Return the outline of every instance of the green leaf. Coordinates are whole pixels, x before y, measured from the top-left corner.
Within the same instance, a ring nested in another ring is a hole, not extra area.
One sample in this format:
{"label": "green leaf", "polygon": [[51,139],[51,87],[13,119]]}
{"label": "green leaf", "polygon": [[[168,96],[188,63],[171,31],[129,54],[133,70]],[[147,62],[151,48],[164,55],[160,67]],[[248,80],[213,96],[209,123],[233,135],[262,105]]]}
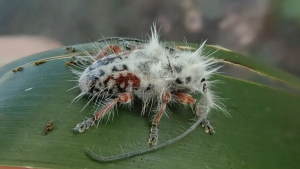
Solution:
{"label": "green leaf", "polygon": [[[286,91],[217,74],[214,78],[225,82],[216,85],[214,90],[220,93],[221,97],[226,99],[225,104],[233,118],[229,118],[220,112],[212,111],[210,118],[211,122],[215,128],[216,134],[212,136],[207,135],[200,127],[181,140],[164,148],[146,154],[108,163],[102,163],[93,161],[85,154],[84,147],[93,147],[97,154],[100,147],[103,154],[110,155],[110,151],[120,153],[121,148],[130,150],[130,145],[139,146],[147,146],[150,126],[148,115],[140,116],[141,104],[137,101],[132,109],[120,108],[113,121],[101,124],[97,127],[93,127],[83,133],[74,134],[71,129],[85,117],[90,117],[94,109],[92,103],[80,112],[89,99],[85,97],[69,106],[72,101],[80,92],[76,89],[66,92],[75,85],[74,76],[65,64],[74,53],[67,52],[64,48],[31,55],[0,68],[0,165],[25,166],[52,168],[227,168],[295,168],[299,167],[300,151],[299,115],[300,105],[300,96]],[[220,50],[212,56],[238,63],[274,78],[280,79],[294,86],[299,86],[299,79],[287,73],[268,66],[263,65],[248,58],[230,51]],[[174,107],[169,118],[163,117],[160,127],[160,142],[166,141],[170,137],[177,136],[173,131],[178,132],[183,128],[187,128],[193,115],[191,111],[180,107]],[[55,128],[45,136],[44,132],[45,125],[52,120]],[[91,43],[79,46],[88,50],[92,48]],[[39,60],[48,61],[38,66],[33,63]],[[22,66],[22,71],[14,72],[10,71]],[[194,97],[199,98],[199,94]]]}

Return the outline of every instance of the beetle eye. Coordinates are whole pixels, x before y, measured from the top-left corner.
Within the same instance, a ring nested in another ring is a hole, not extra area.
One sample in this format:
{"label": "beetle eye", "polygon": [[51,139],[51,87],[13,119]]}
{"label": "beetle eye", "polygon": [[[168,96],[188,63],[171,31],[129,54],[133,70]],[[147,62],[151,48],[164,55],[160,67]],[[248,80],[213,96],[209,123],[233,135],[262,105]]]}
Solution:
{"label": "beetle eye", "polygon": [[203,78],[201,79],[201,83],[205,81],[207,79]]}

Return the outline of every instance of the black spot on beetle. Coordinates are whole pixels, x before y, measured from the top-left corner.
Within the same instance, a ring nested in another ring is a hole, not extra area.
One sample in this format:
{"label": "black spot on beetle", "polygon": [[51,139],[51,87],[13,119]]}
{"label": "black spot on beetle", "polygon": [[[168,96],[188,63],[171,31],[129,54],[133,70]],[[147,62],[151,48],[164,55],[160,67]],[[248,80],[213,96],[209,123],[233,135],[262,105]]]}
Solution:
{"label": "black spot on beetle", "polygon": [[123,70],[128,70],[128,66],[127,65],[123,64]]}
{"label": "black spot on beetle", "polygon": [[191,76],[187,77],[186,78],[186,83],[187,85],[190,81],[191,83]]}
{"label": "black spot on beetle", "polygon": [[149,84],[147,88],[146,87],[146,91],[148,91],[154,87],[152,84]]}
{"label": "black spot on beetle", "polygon": [[124,59],[120,56],[117,56],[115,60],[117,61],[118,60],[122,61]]}
{"label": "black spot on beetle", "polygon": [[123,93],[127,91],[125,89],[120,87],[121,86],[117,86],[118,90],[118,92]]}
{"label": "black spot on beetle", "polygon": [[174,66],[175,71],[178,73],[180,73],[182,70],[182,66]]}
{"label": "black spot on beetle", "polygon": [[113,72],[119,71],[128,70],[128,66],[124,64],[124,66],[123,64],[121,69],[117,69],[117,67],[115,65],[112,69]]}
{"label": "black spot on beetle", "polygon": [[[104,75],[106,73],[104,71],[100,69],[99,73],[101,73],[99,75],[100,77]],[[99,78],[98,77],[98,79],[99,79]]]}
{"label": "black spot on beetle", "polygon": [[115,65],[112,69],[113,72],[118,71],[118,70]]}
{"label": "black spot on beetle", "polygon": [[178,84],[182,84],[183,82],[178,78],[174,81]]}

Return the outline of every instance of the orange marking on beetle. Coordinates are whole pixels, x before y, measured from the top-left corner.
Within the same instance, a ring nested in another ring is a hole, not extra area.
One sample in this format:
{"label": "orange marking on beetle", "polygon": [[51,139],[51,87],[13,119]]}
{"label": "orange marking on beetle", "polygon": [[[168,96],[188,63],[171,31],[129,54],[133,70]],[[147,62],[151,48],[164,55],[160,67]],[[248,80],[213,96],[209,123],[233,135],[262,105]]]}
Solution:
{"label": "orange marking on beetle", "polygon": [[123,75],[123,73],[119,73],[119,76],[116,78],[112,76],[108,76],[104,82],[102,83],[106,84],[110,81],[108,80],[113,80],[115,81],[117,86],[120,86],[123,82],[125,86],[123,87],[125,88],[129,86],[129,83],[132,83],[132,87],[136,87],[134,88],[140,87],[140,79],[135,75],[131,73],[127,73],[126,75]]}
{"label": "orange marking on beetle", "polygon": [[132,101],[133,99],[133,98],[132,94],[128,93],[123,93],[119,96],[119,100],[117,101],[124,103],[128,103]]}

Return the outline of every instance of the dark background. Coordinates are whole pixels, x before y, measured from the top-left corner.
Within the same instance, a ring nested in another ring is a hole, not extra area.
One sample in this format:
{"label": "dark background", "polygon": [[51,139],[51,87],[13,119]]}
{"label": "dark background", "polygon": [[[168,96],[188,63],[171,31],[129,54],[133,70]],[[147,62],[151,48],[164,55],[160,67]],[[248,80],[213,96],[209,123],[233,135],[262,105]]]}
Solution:
{"label": "dark background", "polygon": [[53,0],[49,1],[35,0],[0,0],[0,36],[13,35],[28,35],[48,37],[56,40],[60,42],[64,45],[69,45],[83,43],[96,40],[103,36],[107,37],[112,36],[121,36],[143,38],[150,32],[150,27],[154,21],[161,27],[161,39],[169,41],[183,41],[185,37],[189,43],[199,43],[207,38],[209,44],[219,45],[224,47],[255,58],[263,62],[279,67],[299,76],[300,76],[300,0],[294,0],[179,0],[94,0]]}

